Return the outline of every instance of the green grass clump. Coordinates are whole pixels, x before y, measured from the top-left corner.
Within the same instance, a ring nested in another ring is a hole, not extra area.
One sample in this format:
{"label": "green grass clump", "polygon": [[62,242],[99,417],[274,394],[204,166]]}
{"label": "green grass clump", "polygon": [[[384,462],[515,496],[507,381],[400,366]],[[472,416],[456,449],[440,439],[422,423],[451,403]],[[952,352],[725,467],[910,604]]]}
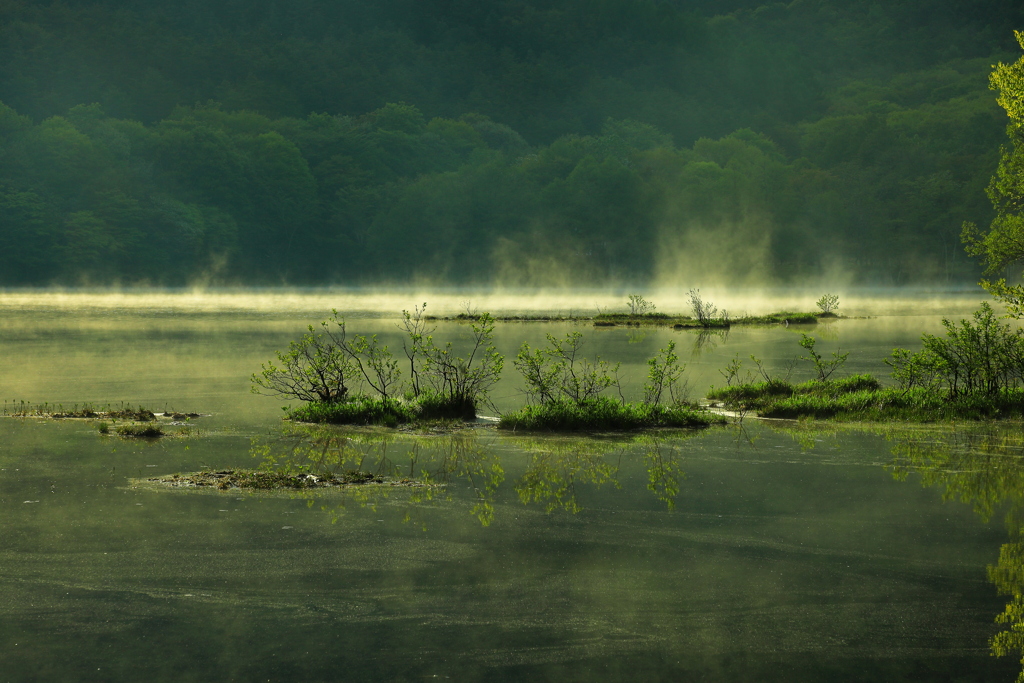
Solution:
{"label": "green grass clump", "polygon": [[950,399],[941,393],[920,388],[906,389],[882,387],[876,379],[868,375],[855,375],[847,378],[822,381],[818,380],[792,385],[779,380],[726,387],[709,392],[708,398],[734,410],[754,410],[760,417],[791,419],[807,418],[870,422],[883,421],[901,421],[924,422],[959,419],[972,420],[1024,417],[1024,389],[1015,389],[991,394],[964,396]]}
{"label": "green grass clump", "polygon": [[640,320],[653,320],[660,321],[672,319],[690,319],[686,316],[672,316],[668,314],[660,312],[647,312],[640,314],[618,313],[604,313],[594,316],[593,320],[600,321],[611,321],[622,322]]}
{"label": "green grass clump", "polygon": [[673,407],[640,403],[621,403],[606,397],[594,397],[579,403],[566,400],[554,401],[538,405],[530,405],[502,416],[498,424],[498,429],[532,431],[614,431],[664,427],[687,428],[700,428],[724,422],[722,418],[706,412],[685,406]]}
{"label": "green grass clump", "polygon": [[312,402],[304,404],[287,412],[288,419],[299,422],[339,424],[372,425],[391,427],[415,423],[434,423],[455,420],[471,420],[476,418],[476,405],[427,392],[419,397],[408,401],[390,398],[386,399],[360,395],[341,402]]}
{"label": "green grass clump", "polygon": [[132,438],[153,438],[165,436],[166,434],[159,424],[123,424],[116,427],[116,432],[118,436]]}
{"label": "green grass clump", "polygon": [[362,396],[357,396],[345,401],[331,402],[309,402],[288,411],[286,416],[291,420],[301,422],[339,424],[374,425],[393,427],[418,420],[418,412],[413,405],[394,399],[387,399]]}
{"label": "green grass clump", "polygon": [[814,324],[818,322],[819,314],[808,312],[802,312],[782,311],[760,316],[748,316],[733,322],[741,324],[780,324],[784,323],[793,324]]}

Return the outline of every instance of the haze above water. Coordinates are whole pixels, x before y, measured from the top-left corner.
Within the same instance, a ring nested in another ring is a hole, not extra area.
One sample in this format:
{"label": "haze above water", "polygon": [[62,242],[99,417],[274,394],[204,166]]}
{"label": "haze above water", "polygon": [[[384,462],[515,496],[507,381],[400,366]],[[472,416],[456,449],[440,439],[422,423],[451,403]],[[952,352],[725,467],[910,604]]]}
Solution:
{"label": "haze above water", "polygon": [[[0,669],[12,680],[419,680],[436,676],[460,680],[905,680],[1012,681],[1020,667],[1013,657],[992,658],[988,646],[1006,602],[985,571],[1008,545],[1001,498],[990,490],[955,488],[957,474],[983,467],[906,449],[923,442],[943,453],[979,453],[985,449],[962,434],[991,433],[992,427],[952,432],[944,427],[841,429],[753,421],[700,433],[579,437],[502,434],[483,426],[451,435],[427,436],[376,431],[288,428],[280,422],[282,400],[250,394],[248,377],[300,332],[335,308],[349,316],[349,329],[398,347],[397,313],[423,301],[438,315],[475,310],[590,314],[625,308],[625,293],[590,291],[571,296],[452,292],[261,292],[8,292],[0,295],[0,393],[9,401],[140,405],[202,412],[189,437],[144,444],[100,436],[91,422],[0,418]],[[715,336],[668,329],[594,328],[585,323],[509,323],[498,325],[496,344],[510,362],[492,398],[499,412],[524,401],[510,359],[523,341],[540,346],[547,334],[583,331],[589,351],[622,365],[628,393],[640,392],[647,359],[673,339],[684,353],[693,398],[723,378],[716,372],[734,357],[755,354],[781,370],[800,355],[799,331],[817,335],[821,350],[850,350],[849,371],[887,375],[882,359],[896,346],[915,348],[922,332],[940,332],[942,315],[964,317],[985,297],[978,290],[954,293],[841,292],[841,313],[869,317],[802,327],[739,327]],[[317,496],[183,492],[131,486],[130,479],[205,468],[253,467],[270,462],[365,469],[448,484],[434,489],[370,489]],[[821,292],[701,293],[736,314],[810,309]],[[686,312],[685,292],[641,292],[667,313]],[[1014,449],[999,451],[999,481],[1021,471]],[[435,338],[459,344],[466,329],[457,323],[437,323]],[[976,500],[985,495],[996,511],[978,515]],[[968,502],[942,501],[949,489]],[[798,363],[793,379],[810,376]]]}

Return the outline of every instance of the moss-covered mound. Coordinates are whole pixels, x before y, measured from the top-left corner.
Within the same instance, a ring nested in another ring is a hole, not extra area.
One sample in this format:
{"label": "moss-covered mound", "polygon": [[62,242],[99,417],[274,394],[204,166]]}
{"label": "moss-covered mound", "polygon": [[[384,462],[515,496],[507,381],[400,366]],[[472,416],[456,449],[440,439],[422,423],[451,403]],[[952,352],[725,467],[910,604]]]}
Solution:
{"label": "moss-covered mound", "polygon": [[174,474],[141,480],[146,483],[162,485],[174,488],[212,488],[222,490],[237,489],[260,490],[293,490],[324,489],[373,484],[392,486],[420,487],[427,485],[416,480],[406,479],[388,479],[375,474],[353,470],[339,473],[279,472],[263,470],[238,470],[203,471],[194,473]]}

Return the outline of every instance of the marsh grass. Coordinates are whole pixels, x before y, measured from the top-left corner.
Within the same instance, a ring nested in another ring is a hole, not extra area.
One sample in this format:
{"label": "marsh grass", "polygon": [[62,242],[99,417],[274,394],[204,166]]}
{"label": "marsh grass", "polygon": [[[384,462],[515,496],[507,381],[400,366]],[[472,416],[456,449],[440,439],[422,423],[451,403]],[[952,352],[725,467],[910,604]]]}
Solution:
{"label": "marsh grass", "polygon": [[498,429],[529,431],[622,431],[655,428],[701,428],[724,423],[724,418],[687,406],[671,406],[640,403],[622,403],[607,397],[598,396],[581,402],[559,400],[537,405],[529,405],[513,412],[502,415],[498,424]]}
{"label": "marsh grass", "polygon": [[418,411],[411,405],[396,399],[387,399],[364,396],[355,396],[348,400],[337,402],[310,402],[287,411],[287,419],[298,422],[338,424],[377,425],[392,427],[411,422],[418,418]]}
{"label": "marsh grass", "polygon": [[108,404],[100,409],[89,403],[81,404],[73,404],[67,407],[59,403],[51,404],[47,402],[40,404],[33,404],[22,401],[18,402],[4,402],[3,415],[14,417],[32,417],[62,419],[124,419],[139,422],[148,422],[156,420],[156,414],[145,408],[141,407],[135,408],[128,404],[121,403],[118,408]]}
{"label": "marsh grass", "polygon": [[[115,432],[118,436],[128,438],[155,438],[162,437],[167,435],[159,424],[151,423],[145,424],[129,423],[119,425],[115,427]],[[101,424],[100,433],[107,433],[110,431],[104,432]]]}
{"label": "marsh grass", "polygon": [[476,415],[476,407],[473,403],[425,392],[420,397],[408,400],[357,395],[345,401],[328,403],[322,402],[310,402],[287,411],[287,418],[296,422],[384,426],[388,427],[415,426],[419,425],[432,430],[443,424],[447,425],[474,419]]}
{"label": "marsh grass", "polygon": [[870,375],[855,375],[847,378],[822,381],[816,380],[794,385],[780,380],[738,385],[712,390],[707,397],[725,407],[737,411],[755,411],[759,417],[790,419],[812,418],[845,421],[880,422],[891,421],[925,422],[958,420],[1010,419],[1024,417],[1024,389],[1013,389],[993,394],[965,396],[953,399],[923,388],[902,389],[895,387],[883,387]]}
{"label": "marsh grass", "polygon": [[725,329],[739,325],[816,324],[821,316],[815,313],[782,311],[758,316],[745,316],[737,318],[715,318],[702,321],[689,316],[660,313],[653,313],[640,316],[632,316],[628,314],[600,314],[590,319],[595,326],[638,325],[671,326],[677,329]]}

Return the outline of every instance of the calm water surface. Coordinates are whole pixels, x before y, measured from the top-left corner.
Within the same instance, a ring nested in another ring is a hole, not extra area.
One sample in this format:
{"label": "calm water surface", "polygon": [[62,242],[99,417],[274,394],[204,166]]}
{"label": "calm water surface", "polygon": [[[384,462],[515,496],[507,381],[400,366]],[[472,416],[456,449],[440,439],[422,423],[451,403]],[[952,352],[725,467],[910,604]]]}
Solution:
{"label": "calm water surface", "polygon": [[[419,680],[970,681],[1013,681],[1021,667],[1014,657],[992,658],[989,645],[1024,562],[1015,515],[1024,469],[1019,464],[1019,436],[1014,429],[819,429],[783,422],[641,437],[531,437],[498,433],[488,427],[435,436],[281,426],[281,400],[249,394],[248,376],[319,315],[307,306],[215,306],[198,312],[161,303],[83,307],[49,300],[0,305],[0,393],[9,401],[140,405],[202,412],[189,437],[142,443],[100,436],[91,422],[1,418],[0,427],[0,680]],[[622,363],[632,393],[642,388],[645,360],[672,339],[683,349],[694,397],[721,379],[717,371],[735,356],[757,355],[779,370],[801,354],[797,328],[740,328],[712,337],[671,330],[594,329],[563,324],[510,324],[499,327],[498,347],[511,356],[522,342],[542,344],[545,335],[583,330],[591,352]],[[133,479],[204,468],[253,467],[274,462],[417,476],[445,487],[367,489],[318,496],[175,491],[131,484]],[[821,350],[851,350],[848,370],[886,374],[881,359],[895,346],[915,347],[921,333],[940,331],[939,315],[843,320],[813,328]],[[393,318],[351,317],[349,330],[400,343]],[[523,399],[510,364],[494,395],[496,411],[518,406]],[[463,327],[440,323],[434,336],[459,342]],[[809,376],[798,364],[793,379]]]}

